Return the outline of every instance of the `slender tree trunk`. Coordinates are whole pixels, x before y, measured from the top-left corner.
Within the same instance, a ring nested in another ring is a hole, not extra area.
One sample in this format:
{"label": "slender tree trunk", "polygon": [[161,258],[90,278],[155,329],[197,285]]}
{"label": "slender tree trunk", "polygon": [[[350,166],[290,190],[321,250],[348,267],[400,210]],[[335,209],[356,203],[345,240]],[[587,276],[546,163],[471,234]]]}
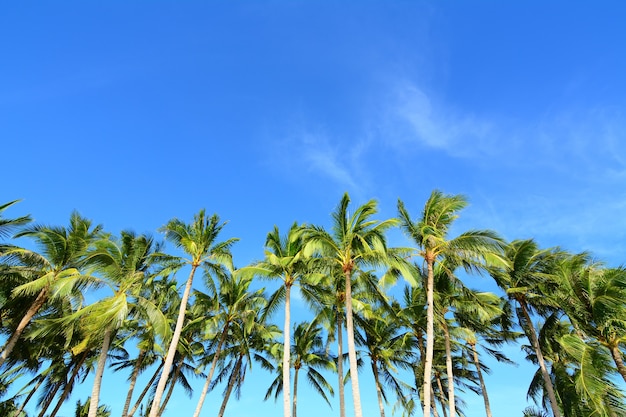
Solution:
{"label": "slender tree trunk", "polygon": [[476,345],[473,343],[469,343],[472,350],[474,362],[476,367],[477,373],[479,379],[480,385],[484,400],[485,405],[486,417],[493,417],[490,409],[490,404],[485,383],[484,380],[481,369],[480,364],[478,353],[476,349]]}
{"label": "slender tree trunk", "polygon": [[243,354],[238,359],[232,374],[229,380],[226,392],[221,406],[219,412],[218,417],[223,417],[227,403],[232,392],[232,390],[238,378],[241,367],[243,360]]}
{"label": "slender tree trunk", "polygon": [[132,417],[133,415],[140,406],[143,399],[148,392],[153,383],[155,382],[163,366],[163,362],[161,362],[151,378],[144,388],[144,389],[135,403],[132,409],[128,412],[127,416],[121,416],[124,417]]}
{"label": "slender tree trunk", "polygon": [[53,390],[47,397],[45,401],[42,405],[42,408],[38,417],[44,417],[44,416],[52,401],[61,387],[61,383],[57,383],[53,389]]}
{"label": "slender tree trunk", "polygon": [[452,358],[451,345],[449,331],[445,317],[442,317],[442,325],[444,333],[445,340],[446,358],[446,370],[448,381],[448,399],[450,415],[452,417],[456,417],[455,395],[454,390],[454,379],[452,362]]}
{"label": "slender tree trunk", "polygon": [[97,366],[90,402],[88,417],[96,417],[97,415],[102,378],[105,367],[108,352],[112,334],[111,328],[108,328],[105,332],[102,346]]}
{"label": "slender tree trunk", "polygon": [[61,406],[65,401],[72,390],[74,383],[74,381],[88,355],[88,351],[84,351],[82,355],[78,362],[75,364],[70,377],[65,386],[61,396],[55,407],[49,417],[54,417],[58,412]]}
{"label": "slender tree trunk", "polygon": [[354,336],[354,331],[352,305],[351,286],[351,271],[347,270],[345,273],[345,289],[346,295],[345,299],[347,339],[350,370],[350,377],[351,383],[355,417],[362,417],[362,412],[359,387],[357,362],[356,351]]}
{"label": "slender tree trunk", "polygon": [[45,286],[39,293],[36,298],[19,323],[16,329],[3,347],[0,356],[0,368],[11,353],[26,327],[35,315],[47,301],[49,292],[49,287]]}
{"label": "slender tree trunk", "polygon": [[[436,396],[433,388],[431,383],[431,398],[432,412],[434,417],[439,417],[436,401]],[[446,413],[444,404],[442,401],[442,409],[444,416],[445,417],[446,417]]]}
{"label": "slender tree trunk", "polygon": [[434,278],[433,265],[434,259],[427,259],[427,314],[426,357],[424,363],[424,385],[423,389],[424,399],[424,417],[430,417],[431,413],[431,391],[432,367],[434,348]]}
{"label": "slender tree trunk", "polygon": [[623,359],[621,353],[617,344],[610,344],[609,347],[610,352],[615,363],[618,371],[623,378],[626,383],[626,367],[624,364]]}
{"label": "slender tree trunk", "polygon": [[294,372],[294,378],[293,399],[293,412],[292,417],[297,417],[297,398],[298,380],[298,376],[300,368],[299,366],[296,366]]}
{"label": "slender tree trunk", "polygon": [[[284,417],[290,417],[290,400],[291,402],[290,393],[290,349],[291,345],[290,332],[290,301],[291,285],[289,282],[290,277],[285,277],[285,307],[284,330],[284,344],[282,364],[283,388],[283,407]],[[293,417],[295,417],[295,385],[294,388],[294,410]]]}
{"label": "slender tree trunk", "polygon": [[195,272],[198,266],[198,265],[193,264],[182,297],[175,329],[168,350],[165,360],[161,376],[155,392],[155,394],[150,412],[149,417],[157,417],[159,411],[162,398],[169,375],[174,359],[178,345],[184,322],[187,305],[191,290]]}
{"label": "slender tree trunk", "polygon": [[[443,395],[444,391],[442,384],[440,375],[437,371],[435,376],[438,388],[439,400],[441,404],[443,416],[447,417],[446,406],[446,400],[444,394]],[[436,415],[436,409],[435,394],[433,389],[432,393],[433,397],[433,408]]]}
{"label": "slender tree trunk", "polygon": [[144,359],[147,354],[147,350],[140,350],[139,354],[131,375],[129,388],[123,409],[122,413],[122,417],[126,417],[131,404],[132,398],[133,393],[140,370]]}
{"label": "slender tree trunk", "polygon": [[183,366],[183,360],[181,359],[179,363],[175,364],[174,371],[170,383],[170,385],[164,400],[158,412],[159,417],[163,414],[170,399],[173,393],[178,377],[179,376]]}
{"label": "slender tree trunk", "polygon": [[420,354],[420,361],[418,366],[414,366],[414,373],[416,388],[421,409],[424,410],[424,405],[423,401],[424,397],[423,392],[424,361],[426,356],[423,336],[423,332],[419,329],[414,329],[417,340],[418,347]]}
{"label": "slender tree trunk", "polygon": [[383,400],[381,386],[379,378],[379,375],[377,367],[377,363],[375,359],[371,359],[371,368],[374,376],[378,402],[381,417],[385,417]]}
{"label": "slender tree trunk", "polygon": [[42,377],[38,377],[38,381],[35,386],[29,393],[25,400],[21,405],[18,410],[14,413],[13,417],[19,417],[28,402],[31,400],[35,393],[45,380],[46,379]]}
{"label": "slender tree trunk", "polygon": [[345,391],[344,380],[343,361],[344,363],[343,354],[343,322],[341,312],[337,308],[337,327],[338,333],[337,338],[338,344],[337,348],[338,356],[337,364],[338,378],[339,399],[340,409],[340,417],[345,417]]}
{"label": "slender tree trunk", "polygon": [[553,385],[545,363],[538,339],[525,302],[519,301],[525,319],[527,323],[528,335],[535,350],[538,362],[540,367],[548,397],[550,401],[554,417],[561,417],[560,410],[556,398]]}
{"label": "slender tree trunk", "polygon": [[219,355],[221,352],[221,348],[227,336],[230,322],[228,320],[225,325],[221,335],[212,361],[210,370],[205,381],[196,409],[194,413],[194,417],[199,417],[204,402],[216,367],[216,365],[219,359]]}

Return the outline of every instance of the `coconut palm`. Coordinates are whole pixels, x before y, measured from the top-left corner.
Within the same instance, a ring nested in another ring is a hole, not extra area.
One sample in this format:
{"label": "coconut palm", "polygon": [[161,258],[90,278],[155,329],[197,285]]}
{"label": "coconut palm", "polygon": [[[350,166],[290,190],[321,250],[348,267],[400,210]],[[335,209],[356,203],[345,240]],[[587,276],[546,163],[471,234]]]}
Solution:
{"label": "coconut palm", "polygon": [[18,228],[28,223],[32,220],[29,215],[16,218],[3,218],[2,213],[8,208],[19,202],[21,200],[15,200],[4,204],[0,205],[0,238],[5,238],[10,237],[13,232]]}
{"label": "coconut palm", "polygon": [[397,397],[399,403],[406,407],[408,385],[398,378],[399,371],[411,369],[415,360],[415,355],[416,340],[408,329],[402,326],[397,316],[398,305],[394,308],[384,308],[379,305],[369,317],[356,316],[356,320],[362,330],[358,335],[360,344],[364,346],[369,359],[375,383],[379,408],[381,417],[385,417],[384,404],[388,402],[386,387],[390,387]]}
{"label": "coconut palm", "polygon": [[204,209],[195,215],[192,224],[187,224],[177,219],[170,220],[162,229],[167,240],[171,242],[189,256],[184,262],[191,267],[189,275],[184,288],[176,324],[165,359],[163,369],[155,393],[149,417],[157,417],[176,351],[185,320],[185,316],[196,270],[201,267],[208,271],[220,273],[226,268],[232,269],[232,257],[230,248],[237,239],[232,238],[225,241],[218,241],[218,236],[225,225],[216,214],[207,219]]}
{"label": "coconut palm", "polygon": [[[492,269],[491,274],[497,283],[506,293],[508,298],[517,304],[519,308],[515,309],[519,324],[530,342],[539,365],[544,385],[554,417],[560,417],[561,413],[552,382],[539,342],[537,331],[531,317],[531,309],[548,312],[558,308],[558,302],[548,296],[557,286],[554,277],[555,262],[558,254],[553,250],[540,250],[537,244],[532,240],[516,240],[508,244],[503,255],[506,262],[503,266]],[[552,286],[551,290],[546,286]]]}
{"label": "coconut palm", "polygon": [[312,226],[307,229],[305,251],[310,255],[316,253],[321,255],[332,265],[330,269],[336,267],[341,269],[345,282],[345,303],[347,342],[355,417],[362,417],[362,412],[359,387],[356,349],[355,344],[352,297],[352,279],[358,279],[359,273],[365,266],[380,267],[389,264],[391,252],[387,249],[385,233],[389,228],[397,224],[397,219],[392,219],[381,221],[373,220],[372,216],[377,213],[377,204],[374,199],[360,206],[351,215],[348,210],[350,199],[346,192],[332,215],[332,233],[327,232],[324,228]]}
{"label": "coconut palm", "polygon": [[[223,346],[231,330],[231,325],[237,325],[237,320],[246,325],[253,322],[257,314],[266,302],[262,289],[251,291],[250,286],[253,278],[240,275],[228,275],[219,277],[219,288],[216,301],[217,305],[217,313],[203,322],[209,335],[214,335],[217,342],[210,364],[210,369],[205,382],[193,417],[199,416],[215,370]],[[215,303],[205,294],[196,297],[196,306],[204,306],[201,313],[206,314],[207,307]],[[204,298],[208,303],[200,303]]]}
{"label": "coconut palm", "polygon": [[420,218],[412,220],[402,201],[398,200],[398,209],[402,229],[414,242],[418,248],[418,254],[423,258],[426,265],[427,321],[426,344],[423,393],[424,397],[424,416],[431,416],[431,376],[434,340],[434,268],[444,257],[449,259],[453,265],[457,265],[464,268],[468,271],[475,271],[485,267],[488,259],[493,258],[495,253],[499,252],[503,244],[502,240],[494,232],[486,230],[474,230],[463,233],[452,239],[448,237],[451,226],[458,216],[458,212],[467,206],[467,201],[463,195],[446,195],[438,191],[433,191],[426,203]]}
{"label": "coconut palm", "polygon": [[0,366],[6,361],[25,329],[35,316],[50,299],[57,299],[69,296],[77,289],[84,288],[90,277],[84,274],[84,269],[87,265],[87,252],[97,238],[101,236],[101,226],[92,226],[92,222],[75,212],[71,214],[69,227],[60,227],[37,225],[29,227],[16,234],[16,237],[26,237],[34,240],[40,251],[36,252],[24,248],[12,247],[6,249],[3,254],[3,258],[13,266],[28,282],[13,288],[12,297],[28,297],[30,301],[28,308],[14,328],[10,337],[1,350],[0,359]]}
{"label": "coconut palm", "polygon": [[264,260],[237,271],[246,274],[254,274],[264,278],[279,279],[284,283],[278,292],[273,295],[272,299],[284,299],[284,326],[283,331],[284,335],[282,372],[283,412],[285,417],[290,417],[290,370],[291,354],[290,350],[291,306],[291,291],[293,286],[298,284],[306,290],[306,287],[319,285],[324,275],[313,272],[312,259],[304,256],[303,227],[294,222],[286,236],[281,236],[277,226],[267,235],[265,246],[266,247]]}

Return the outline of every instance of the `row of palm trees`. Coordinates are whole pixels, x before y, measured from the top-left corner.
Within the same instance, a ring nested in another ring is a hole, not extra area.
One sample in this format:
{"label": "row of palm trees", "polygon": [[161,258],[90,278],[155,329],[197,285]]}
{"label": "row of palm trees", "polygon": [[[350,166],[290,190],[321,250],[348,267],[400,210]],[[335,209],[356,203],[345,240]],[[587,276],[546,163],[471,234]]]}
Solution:
{"label": "row of palm trees", "polygon": [[[175,249],[176,257],[150,236],[123,231],[116,237],[74,212],[68,227],[32,225],[30,217],[6,218],[2,215],[15,201],[0,206],[0,318],[5,341],[0,354],[0,409],[6,415],[25,416],[25,408],[39,392],[37,415],[54,417],[77,385],[93,374],[94,380],[87,416],[95,417],[103,410],[99,395],[107,369],[129,371],[129,387],[121,416],[162,416],[176,386],[192,393],[193,377],[203,381],[194,417],[200,416],[209,391],[225,385],[218,416],[222,416],[233,392],[237,397],[253,362],[275,375],[264,397],[282,398],[284,417],[297,417],[299,370],[328,404],[337,389],[340,417],[346,414],[344,389],[349,380],[355,417],[362,417],[358,371],[369,361],[382,417],[389,403],[401,415],[414,415],[419,407],[425,416],[464,416],[463,400],[457,393],[471,391],[483,396],[487,417],[492,415],[483,373],[490,371],[481,359],[486,353],[503,362],[511,362],[499,349],[505,343],[519,343],[537,369],[527,391],[538,406],[524,412],[530,417],[548,412],[554,416],[617,416],[626,414],[621,378],[626,384],[626,370],[622,356],[626,330],[626,269],[606,267],[593,261],[588,253],[572,254],[558,248],[541,249],[533,239],[507,242],[490,230],[472,230],[450,237],[455,220],[467,204],[465,197],[433,191],[419,216],[413,218],[399,200],[397,218],[376,221],[377,203],[373,199],[351,211],[349,196],[345,193],[332,215],[331,228],[294,223],[284,235],[276,227],[268,233],[262,260],[235,269],[230,249],[238,240],[221,238],[225,223],[201,210],[189,224],[173,218],[160,230]],[[465,284],[469,274],[489,275],[502,290],[502,295],[473,290]],[[297,288],[312,315],[310,321],[291,324],[292,289]],[[393,228],[400,228],[412,243],[406,247],[389,247],[386,234]],[[258,283],[265,278],[281,283],[271,294]],[[282,328],[271,322],[280,308],[285,309]],[[406,284],[398,295],[388,288],[400,279]],[[187,280],[180,287],[175,273],[188,270]],[[139,395],[134,392],[142,374],[147,381]],[[30,238],[35,250],[16,244]],[[326,379],[335,373],[336,384]]]}

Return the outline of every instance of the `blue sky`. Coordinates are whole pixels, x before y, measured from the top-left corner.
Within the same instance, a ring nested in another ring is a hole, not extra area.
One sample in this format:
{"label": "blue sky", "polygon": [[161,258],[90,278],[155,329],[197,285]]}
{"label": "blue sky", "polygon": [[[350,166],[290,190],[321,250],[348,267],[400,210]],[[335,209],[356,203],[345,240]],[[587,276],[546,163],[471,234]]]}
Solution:
{"label": "blue sky", "polygon": [[[346,190],[357,205],[375,197],[380,202],[381,218],[394,216],[398,197],[417,216],[432,189],[467,195],[471,204],[458,221],[458,230],[490,227],[509,239],[534,237],[544,246],[559,245],[573,251],[588,250],[611,265],[623,264],[626,233],[626,24],[626,5],[618,1],[474,1],[341,1],[232,1],[145,1],[6,3],[0,6],[0,134],[3,172],[2,201],[24,199],[6,215],[31,213],[38,223],[65,224],[74,209],[116,233],[125,228],[153,233],[173,216],[188,220],[202,207],[228,221],[223,237],[240,237],[233,253],[239,267],[261,257],[265,235],[275,224],[284,229],[294,221],[328,225],[330,213]],[[499,366],[489,380],[495,415],[522,415],[530,369]],[[278,415],[281,404],[264,403],[249,386],[245,399],[226,411],[231,416]],[[301,417],[317,416],[316,399],[302,400]],[[115,385],[107,386],[102,400],[117,409]],[[196,403],[179,392],[173,411]],[[467,416],[482,415],[482,404],[476,400]],[[374,390],[364,382],[363,397],[374,399]],[[488,280],[477,278],[475,286],[489,288]],[[377,415],[372,403],[365,415]],[[400,234],[391,239],[405,245]],[[205,414],[214,414],[209,401]]]}

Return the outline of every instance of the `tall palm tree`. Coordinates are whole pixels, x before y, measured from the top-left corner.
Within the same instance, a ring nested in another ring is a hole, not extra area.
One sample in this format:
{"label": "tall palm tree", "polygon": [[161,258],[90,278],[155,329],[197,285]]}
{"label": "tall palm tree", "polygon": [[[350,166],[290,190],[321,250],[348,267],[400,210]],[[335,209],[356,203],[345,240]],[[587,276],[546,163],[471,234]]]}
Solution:
{"label": "tall palm tree", "polygon": [[[215,334],[217,345],[213,353],[209,371],[193,417],[199,417],[205,399],[211,383],[216,366],[221,354],[222,348],[230,333],[232,325],[237,325],[241,323],[250,325],[254,320],[257,314],[266,302],[262,289],[251,291],[250,286],[253,278],[238,275],[219,277],[219,292],[217,296],[218,311],[203,324],[208,328],[208,334]],[[197,301],[204,297],[196,297]],[[206,309],[202,312],[206,315]],[[207,306],[202,303],[200,305]]]}
{"label": "tall palm tree", "polygon": [[[508,244],[504,253],[505,265],[492,269],[491,274],[497,283],[506,293],[508,298],[519,306],[516,310],[519,324],[530,342],[536,356],[540,369],[544,385],[554,417],[560,417],[561,413],[554,390],[554,386],[543,355],[536,329],[531,317],[531,308],[547,311],[552,311],[558,307],[558,302],[547,295],[557,287],[554,277],[555,262],[558,256],[554,250],[540,250],[537,244],[532,240],[516,240]],[[547,289],[550,284],[552,289]]]}
{"label": "tall palm tree", "polygon": [[398,378],[399,371],[411,369],[415,360],[415,354],[416,340],[408,329],[403,326],[397,316],[399,305],[394,308],[384,308],[379,305],[369,317],[356,316],[356,320],[363,332],[358,333],[360,342],[364,346],[369,357],[377,394],[379,409],[381,417],[385,417],[384,403],[388,401],[385,387],[390,387],[395,394],[399,403],[406,409],[407,396],[406,392],[408,385]]}
{"label": "tall palm tree", "polygon": [[178,219],[171,219],[162,229],[167,240],[171,242],[189,256],[185,261],[191,268],[181,299],[180,308],[176,324],[165,359],[163,369],[155,393],[149,417],[157,417],[176,351],[185,320],[185,316],[196,270],[201,267],[207,270],[222,273],[225,267],[232,270],[232,257],[230,248],[237,239],[232,238],[225,241],[218,241],[218,236],[225,225],[216,214],[207,219],[204,209],[195,215],[192,224],[187,224]]}
{"label": "tall palm tree", "polygon": [[332,265],[341,269],[345,282],[345,302],[347,342],[355,417],[362,417],[362,411],[359,387],[356,349],[355,344],[352,298],[352,279],[358,279],[359,271],[366,266],[380,267],[388,264],[391,258],[391,254],[387,247],[385,232],[391,227],[397,224],[397,219],[392,219],[381,221],[373,220],[372,216],[377,213],[377,204],[375,200],[371,200],[360,206],[351,215],[348,210],[350,199],[346,192],[332,215],[332,232],[330,233],[320,227],[310,226],[307,231],[305,250],[307,254],[311,255],[315,253],[322,255]]}
{"label": "tall palm tree", "polygon": [[291,323],[291,291],[293,286],[299,284],[303,287],[318,286],[324,275],[313,272],[311,265],[312,259],[304,256],[303,227],[294,222],[286,236],[281,236],[277,225],[267,236],[265,246],[265,259],[238,271],[238,273],[253,274],[266,278],[282,280],[283,284],[280,290],[272,297],[278,299],[284,299],[283,356],[282,370],[283,412],[285,417],[289,417],[291,400],[290,389],[290,363],[291,359],[290,344],[291,337],[290,333]]}
{"label": "tall palm tree", "polygon": [[57,299],[68,296],[75,290],[85,287],[90,277],[82,273],[88,262],[87,252],[95,241],[101,234],[102,226],[92,226],[92,222],[75,212],[71,214],[69,227],[60,227],[37,225],[29,227],[17,233],[15,237],[27,237],[33,239],[41,252],[37,252],[22,248],[14,247],[8,248],[3,254],[4,259],[15,265],[15,269],[26,278],[27,282],[13,289],[12,293],[14,297],[32,297],[28,308],[13,330],[11,336],[1,350],[0,359],[0,366],[5,362],[28,325],[49,299]]}
{"label": "tall palm tree", "polygon": [[426,291],[427,295],[427,339],[424,369],[424,417],[431,416],[431,380],[434,340],[434,266],[444,258],[450,259],[453,265],[459,265],[470,271],[474,271],[485,266],[487,260],[500,250],[503,244],[502,240],[494,232],[486,230],[472,230],[461,234],[454,238],[450,239],[448,234],[453,223],[458,217],[458,212],[467,206],[466,198],[461,195],[446,195],[436,190],[431,193],[426,203],[420,218],[413,220],[406,209],[402,201],[398,200],[398,210],[402,228],[418,247],[418,254],[423,258],[426,265],[427,273]]}

